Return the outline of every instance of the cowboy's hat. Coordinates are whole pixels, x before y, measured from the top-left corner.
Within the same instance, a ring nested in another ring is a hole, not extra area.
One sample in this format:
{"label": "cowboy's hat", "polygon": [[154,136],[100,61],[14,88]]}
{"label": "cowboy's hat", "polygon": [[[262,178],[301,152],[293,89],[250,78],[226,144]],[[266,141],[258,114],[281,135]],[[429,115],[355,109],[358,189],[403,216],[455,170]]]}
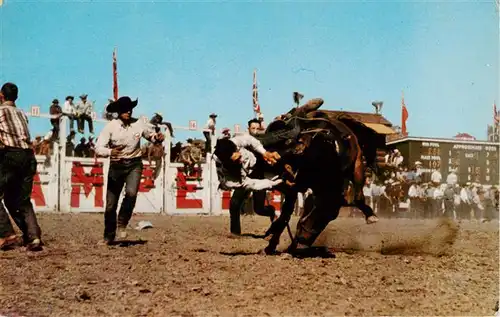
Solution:
{"label": "cowboy's hat", "polygon": [[57,99],[53,99],[52,104],[59,104],[59,100]]}
{"label": "cowboy's hat", "polygon": [[129,96],[125,96],[121,97],[117,100],[111,103],[106,107],[106,111],[112,113],[122,113],[127,112],[131,110],[136,107],[138,103],[138,98],[134,101],[132,101]]}
{"label": "cowboy's hat", "polygon": [[213,113],[212,113],[208,116],[211,118],[216,118],[217,116],[217,114]]}
{"label": "cowboy's hat", "polygon": [[69,99],[74,100],[74,96],[67,96],[65,99],[67,102]]}
{"label": "cowboy's hat", "polygon": [[83,94],[79,96],[81,97],[79,98],[83,99],[87,98],[88,95],[87,94]]}

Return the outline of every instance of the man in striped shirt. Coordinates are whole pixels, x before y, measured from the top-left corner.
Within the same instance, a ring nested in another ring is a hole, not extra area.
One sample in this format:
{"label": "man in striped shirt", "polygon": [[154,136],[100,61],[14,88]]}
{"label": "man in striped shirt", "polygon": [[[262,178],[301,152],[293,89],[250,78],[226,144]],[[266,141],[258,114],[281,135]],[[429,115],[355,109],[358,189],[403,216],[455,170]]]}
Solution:
{"label": "man in striped shirt", "polygon": [[[37,221],[31,200],[31,195],[34,177],[36,173],[37,164],[31,143],[27,117],[23,111],[17,108],[15,102],[18,96],[18,87],[12,83],[5,83],[0,90],[0,194],[4,199],[5,205],[9,211],[11,216],[23,234],[23,240],[28,250],[39,250],[41,246],[41,231]],[[0,201],[0,248],[4,248],[12,245],[18,241],[6,211]]]}

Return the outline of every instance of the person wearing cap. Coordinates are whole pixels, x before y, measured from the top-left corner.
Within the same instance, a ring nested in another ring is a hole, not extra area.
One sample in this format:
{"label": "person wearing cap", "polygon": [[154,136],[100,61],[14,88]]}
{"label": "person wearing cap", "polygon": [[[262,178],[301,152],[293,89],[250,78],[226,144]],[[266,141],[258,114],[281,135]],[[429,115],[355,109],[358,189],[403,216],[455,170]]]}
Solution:
{"label": "person wearing cap", "polygon": [[[119,239],[126,238],[127,234],[125,230],[132,216],[136,201],[143,168],[140,140],[142,136],[150,142],[164,141],[164,134],[155,132],[152,125],[132,117],[133,109],[138,105],[138,100],[132,101],[127,95],[109,104],[106,109],[107,112],[118,114],[118,118],[110,121],[105,125],[97,140],[95,147],[97,155],[110,158],[110,164],[108,173],[107,184],[106,204],[104,216],[104,243],[109,245],[116,239],[117,226]],[[116,212],[120,195],[125,185],[125,194],[117,217]]]}
{"label": "person wearing cap", "polygon": [[70,132],[75,130],[74,129],[74,124],[76,112],[75,106],[73,102],[75,97],[71,96],[66,96],[63,110],[63,114],[67,116],[69,120],[70,124]]}
{"label": "person wearing cap", "polygon": [[205,145],[205,152],[207,153],[211,153],[212,144],[211,142],[212,138],[215,134],[216,124],[216,120],[217,116],[215,113],[211,113],[204,128],[206,130],[210,130],[208,131],[203,131],[203,134],[206,140]]}
{"label": "person wearing cap", "polygon": [[92,136],[94,133],[93,121],[92,118],[93,106],[91,102],[87,100],[88,95],[83,93],[80,97],[81,101],[76,105],[75,109],[78,128],[79,133],[84,134],[84,125],[85,121],[88,123],[89,131]]}
{"label": "person wearing cap", "polygon": [[222,133],[220,137],[221,138],[231,138],[230,129],[228,128],[224,128],[222,131]]}
{"label": "person wearing cap", "polygon": [[53,99],[52,103],[49,110],[51,117],[50,121],[53,128],[52,130],[53,132],[53,138],[57,141],[59,137],[60,125],[60,118],[62,114],[62,109],[59,104],[59,100],[57,99]]}
{"label": "person wearing cap", "polygon": [[87,138],[83,137],[80,139],[80,143],[74,148],[74,153],[75,157],[87,157],[87,150],[86,139]]}

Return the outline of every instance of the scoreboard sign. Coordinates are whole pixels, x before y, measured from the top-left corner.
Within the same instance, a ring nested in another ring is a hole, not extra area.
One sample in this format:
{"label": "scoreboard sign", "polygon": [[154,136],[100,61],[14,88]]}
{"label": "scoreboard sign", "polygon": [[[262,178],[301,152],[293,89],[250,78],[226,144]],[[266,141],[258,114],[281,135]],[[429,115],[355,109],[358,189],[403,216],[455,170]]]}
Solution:
{"label": "scoreboard sign", "polygon": [[457,175],[460,183],[473,182],[484,184],[499,184],[499,143],[480,141],[469,141],[449,139],[415,138],[410,137],[390,142],[387,145],[391,148],[398,148],[405,158],[404,164],[412,168],[417,160],[423,163],[424,181],[430,180],[430,174],[435,170],[439,170],[443,178],[443,183],[446,179],[446,177],[452,169],[457,169]]}

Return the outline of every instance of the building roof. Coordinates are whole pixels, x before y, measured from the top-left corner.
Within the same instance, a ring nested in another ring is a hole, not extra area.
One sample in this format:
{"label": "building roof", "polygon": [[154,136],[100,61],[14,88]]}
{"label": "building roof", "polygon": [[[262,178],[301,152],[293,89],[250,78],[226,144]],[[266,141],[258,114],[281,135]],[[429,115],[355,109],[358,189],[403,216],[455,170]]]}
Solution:
{"label": "building roof", "polygon": [[490,145],[499,146],[500,144],[500,143],[496,142],[483,141],[475,140],[463,140],[451,138],[446,138],[424,137],[418,137],[408,136],[406,137],[405,137],[394,140],[387,142],[387,146],[388,145],[396,144],[409,141],[426,142],[435,142],[450,143],[471,144],[475,144]]}
{"label": "building roof", "polygon": [[320,109],[320,111],[327,113],[329,117],[337,119],[340,116],[346,116],[351,118],[364,124],[366,123],[371,124],[381,124],[392,128],[392,123],[382,116],[383,115],[373,113],[355,112],[346,111],[332,110],[326,110]]}

